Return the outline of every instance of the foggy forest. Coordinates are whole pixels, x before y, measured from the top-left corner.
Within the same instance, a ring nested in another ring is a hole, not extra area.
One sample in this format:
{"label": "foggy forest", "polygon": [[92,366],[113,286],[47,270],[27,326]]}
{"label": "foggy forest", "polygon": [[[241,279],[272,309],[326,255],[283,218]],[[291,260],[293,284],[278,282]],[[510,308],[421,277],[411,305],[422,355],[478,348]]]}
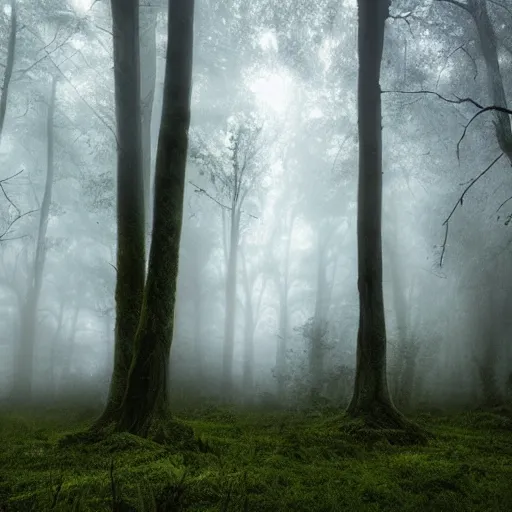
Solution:
{"label": "foggy forest", "polygon": [[512,317],[507,303],[512,293],[512,170],[512,96],[512,0],[0,0],[0,511],[279,511],[512,511]]}

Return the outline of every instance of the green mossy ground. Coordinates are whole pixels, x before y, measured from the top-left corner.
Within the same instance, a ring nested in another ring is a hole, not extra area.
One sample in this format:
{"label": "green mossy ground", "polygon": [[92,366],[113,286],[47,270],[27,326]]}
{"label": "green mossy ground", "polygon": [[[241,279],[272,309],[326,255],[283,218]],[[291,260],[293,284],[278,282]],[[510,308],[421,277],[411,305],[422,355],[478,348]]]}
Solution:
{"label": "green mossy ground", "polygon": [[181,421],[192,427],[198,440],[197,449],[167,447],[126,434],[115,434],[95,444],[58,444],[66,434],[82,431],[91,423],[92,414],[73,412],[40,411],[29,414],[11,412],[0,414],[0,511],[163,511],[196,510],[200,511],[402,511],[489,511],[504,512],[512,509],[512,421],[508,410],[415,416],[414,420],[436,436],[426,445],[403,446],[398,437],[354,436],[346,416],[335,411],[294,414],[211,408],[179,415]]}

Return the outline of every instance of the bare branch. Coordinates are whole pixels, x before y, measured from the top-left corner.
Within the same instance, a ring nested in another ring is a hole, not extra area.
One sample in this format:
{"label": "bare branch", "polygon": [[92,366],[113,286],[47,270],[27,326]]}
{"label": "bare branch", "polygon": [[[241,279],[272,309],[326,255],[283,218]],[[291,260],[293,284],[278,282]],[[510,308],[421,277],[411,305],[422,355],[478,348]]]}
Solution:
{"label": "bare branch", "polygon": [[[189,179],[189,183],[196,188],[195,192],[197,193],[201,193],[205,195],[216,203],[224,209],[227,210],[231,211],[232,207],[225,205],[219,201],[211,195],[204,189],[198,186],[191,181]],[[243,213],[255,219],[258,219],[258,217],[243,211],[239,213]]]}
{"label": "bare branch", "polygon": [[439,82],[442,74],[445,70],[449,59],[459,50],[466,54],[471,61],[475,70],[473,79],[476,80],[478,73],[478,69],[475,60],[468,51],[465,47],[465,44],[460,45],[449,53],[443,66],[438,75],[438,78],[436,82],[436,89],[439,85]]}
{"label": "bare branch", "polygon": [[8,225],[6,229],[5,229],[3,233],[0,233],[0,241],[3,241],[5,236],[12,228],[14,224],[22,218],[33,213],[37,212],[39,210],[31,210],[16,216]]}
{"label": "bare branch", "polygon": [[[427,94],[433,95],[442,100],[449,103],[456,104],[469,103],[480,109],[468,122],[465,126],[462,134],[457,144],[456,151],[458,160],[460,155],[460,145],[465,136],[470,125],[477,117],[486,112],[492,111],[504,113],[512,116],[512,110],[507,108],[494,105],[488,106],[483,106],[471,98],[460,98],[454,95],[456,99],[447,98],[434,91],[423,90],[415,91],[385,90],[381,92],[384,93],[411,94]],[[446,0],[437,0],[441,2]]]}
{"label": "bare branch", "polygon": [[404,21],[407,25],[412,37],[414,37],[411,26],[410,21],[410,19],[415,19],[415,17],[412,11],[409,12],[395,15],[389,15],[388,18],[395,20]]}
{"label": "bare branch", "polygon": [[211,199],[220,206],[225,209],[230,211],[233,209],[232,208],[219,202],[217,199],[212,196],[204,189],[198,186],[191,181],[189,179],[189,183],[196,188],[195,192],[197,193],[201,193],[205,195]]}
{"label": "bare branch", "polygon": [[0,183],[4,183],[14,178],[19,175],[23,172],[24,172],[24,168],[13,175],[10,176],[6,178],[0,180]]}
{"label": "bare branch", "polygon": [[466,187],[457,201],[454,206],[452,210],[446,219],[443,223],[443,225],[447,225],[450,220],[458,206],[463,206],[463,200],[465,195],[473,185],[489,171],[502,157],[505,153],[502,153],[492,161],[477,177],[473,178],[470,182]]}
{"label": "bare branch", "polygon": [[449,222],[456,210],[459,205],[463,207],[463,201],[466,194],[472,186],[486,174],[499,160],[503,157],[504,153],[502,153],[492,161],[479,175],[472,179],[463,191],[459,198],[452,209],[450,213],[443,223],[442,225],[445,226],[445,235],[444,240],[442,246],[442,250],[440,258],[440,262],[439,266],[442,267],[444,257],[446,250],[447,239],[448,239]]}
{"label": "bare branch", "polygon": [[497,214],[501,208],[508,202],[511,200],[512,200],[512,196],[511,196],[500,204],[496,211]]}

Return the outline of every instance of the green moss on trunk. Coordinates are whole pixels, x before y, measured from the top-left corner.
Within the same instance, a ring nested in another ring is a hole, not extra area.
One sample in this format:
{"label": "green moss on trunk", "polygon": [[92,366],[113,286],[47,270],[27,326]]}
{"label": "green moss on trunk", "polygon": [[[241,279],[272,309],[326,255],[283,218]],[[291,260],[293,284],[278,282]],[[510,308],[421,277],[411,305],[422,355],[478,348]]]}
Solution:
{"label": "green moss on trunk", "polygon": [[139,6],[137,0],[112,0],[113,37],[117,135],[117,221],[118,231],[116,299],[116,312],[114,365],[107,405],[102,415],[93,426],[97,429],[102,428],[118,418],[118,412],[126,388],[129,370],[133,355],[133,342],[139,321],[142,304],[145,274],[144,201],[142,166],[142,155],[139,54]]}
{"label": "green moss on trunk", "polygon": [[158,144],[155,179],[155,195],[152,242],[150,252],[148,274],[139,326],[135,340],[134,354],[123,401],[119,412],[120,416],[116,426],[117,430],[126,431],[143,436],[159,434],[166,436],[165,426],[168,419],[167,384],[170,352],[174,322],[174,312],[182,219],[190,112],[194,2],[190,0],[170,0],[169,7],[168,45],[164,86],[162,118]]}

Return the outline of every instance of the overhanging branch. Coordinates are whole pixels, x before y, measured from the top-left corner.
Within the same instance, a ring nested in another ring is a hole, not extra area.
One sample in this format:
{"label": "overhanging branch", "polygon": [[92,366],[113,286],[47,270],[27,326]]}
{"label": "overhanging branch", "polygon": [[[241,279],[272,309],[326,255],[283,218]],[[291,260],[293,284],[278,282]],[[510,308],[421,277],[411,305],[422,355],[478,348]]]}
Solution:
{"label": "overhanging branch", "polygon": [[494,105],[488,106],[484,106],[471,98],[461,98],[455,95],[454,94],[455,99],[448,98],[434,91],[424,90],[412,91],[390,90],[385,90],[381,93],[410,94],[415,94],[432,95],[446,102],[453,104],[459,104],[468,103],[480,109],[466,124],[462,134],[457,144],[456,148],[457,160],[460,156],[460,146],[465,136],[470,125],[477,117],[486,112],[493,111],[504,113],[508,115],[512,115],[512,110],[507,108]]}
{"label": "overhanging branch", "polygon": [[440,262],[439,266],[442,267],[444,256],[445,255],[448,236],[449,222],[456,210],[459,205],[463,206],[464,197],[471,187],[487,173],[499,160],[503,157],[504,153],[502,153],[492,161],[479,175],[472,179],[469,183],[465,188],[452,209],[450,213],[443,223],[442,225],[445,226],[445,235],[444,240],[442,246],[442,250],[440,258]]}

